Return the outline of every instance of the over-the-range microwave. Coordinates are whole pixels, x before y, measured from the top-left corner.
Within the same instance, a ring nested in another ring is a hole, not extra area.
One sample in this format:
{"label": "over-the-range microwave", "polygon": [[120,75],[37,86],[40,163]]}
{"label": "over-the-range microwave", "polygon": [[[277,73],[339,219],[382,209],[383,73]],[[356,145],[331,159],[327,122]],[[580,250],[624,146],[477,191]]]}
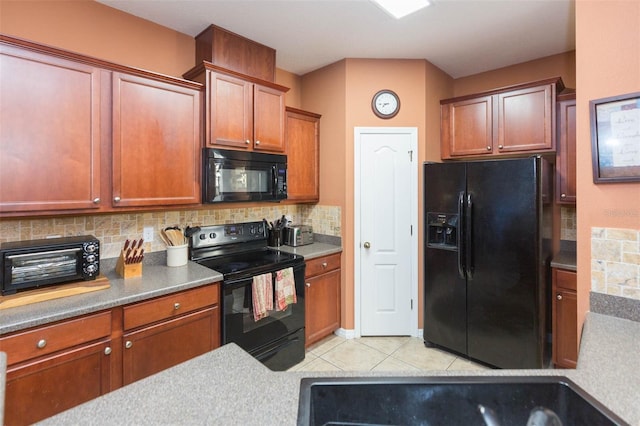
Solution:
{"label": "over-the-range microwave", "polygon": [[279,201],[287,198],[287,157],[284,155],[204,148],[203,155],[203,203],[239,202],[244,201]]}

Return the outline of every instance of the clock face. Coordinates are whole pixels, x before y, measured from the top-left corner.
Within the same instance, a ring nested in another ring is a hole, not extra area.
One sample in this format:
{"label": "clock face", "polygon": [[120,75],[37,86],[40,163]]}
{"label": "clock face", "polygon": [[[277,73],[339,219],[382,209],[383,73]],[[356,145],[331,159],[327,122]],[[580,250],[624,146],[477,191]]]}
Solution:
{"label": "clock face", "polygon": [[398,96],[393,92],[389,90],[382,90],[374,95],[372,102],[372,108],[374,112],[378,117],[383,118],[390,118],[396,115],[399,111],[400,103]]}

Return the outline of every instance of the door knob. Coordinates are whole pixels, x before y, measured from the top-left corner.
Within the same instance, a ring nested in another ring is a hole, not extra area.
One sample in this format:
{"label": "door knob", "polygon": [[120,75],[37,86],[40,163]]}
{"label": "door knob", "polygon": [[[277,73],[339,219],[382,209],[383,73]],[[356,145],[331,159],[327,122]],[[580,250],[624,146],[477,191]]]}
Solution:
{"label": "door knob", "polygon": [[371,246],[372,245],[368,242],[365,242],[363,246],[364,246],[365,249],[369,249]]}

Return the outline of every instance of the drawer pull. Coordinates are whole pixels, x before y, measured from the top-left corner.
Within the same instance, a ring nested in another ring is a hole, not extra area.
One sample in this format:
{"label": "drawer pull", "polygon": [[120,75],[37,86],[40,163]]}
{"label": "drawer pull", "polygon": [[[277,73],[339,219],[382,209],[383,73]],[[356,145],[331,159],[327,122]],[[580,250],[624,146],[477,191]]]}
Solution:
{"label": "drawer pull", "polygon": [[180,303],[176,302],[175,304],[174,302],[174,310],[179,310],[181,306]]}
{"label": "drawer pull", "polygon": [[125,348],[130,349],[132,346],[133,345],[131,341],[126,341],[125,344]]}
{"label": "drawer pull", "polygon": [[327,262],[323,262],[322,265],[323,268],[327,268],[328,265]]}
{"label": "drawer pull", "polygon": [[109,347],[106,347],[104,350],[104,354],[106,355],[110,355],[112,351],[113,350]]}
{"label": "drawer pull", "polygon": [[37,346],[39,349],[43,349],[47,345],[47,341],[44,339],[42,339],[37,342]]}

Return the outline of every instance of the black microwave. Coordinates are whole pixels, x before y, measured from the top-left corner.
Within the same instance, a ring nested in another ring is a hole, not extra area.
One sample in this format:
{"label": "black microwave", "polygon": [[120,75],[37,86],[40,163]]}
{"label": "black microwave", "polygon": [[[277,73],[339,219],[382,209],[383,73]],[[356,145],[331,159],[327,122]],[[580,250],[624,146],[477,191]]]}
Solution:
{"label": "black microwave", "polygon": [[287,199],[287,157],[284,155],[204,148],[203,157],[203,203],[239,202],[246,201],[278,201]]}
{"label": "black microwave", "polygon": [[18,291],[67,282],[93,280],[99,275],[100,245],[99,240],[92,235],[85,236],[67,237],[3,243],[0,247],[0,291],[2,295],[12,294]]}

